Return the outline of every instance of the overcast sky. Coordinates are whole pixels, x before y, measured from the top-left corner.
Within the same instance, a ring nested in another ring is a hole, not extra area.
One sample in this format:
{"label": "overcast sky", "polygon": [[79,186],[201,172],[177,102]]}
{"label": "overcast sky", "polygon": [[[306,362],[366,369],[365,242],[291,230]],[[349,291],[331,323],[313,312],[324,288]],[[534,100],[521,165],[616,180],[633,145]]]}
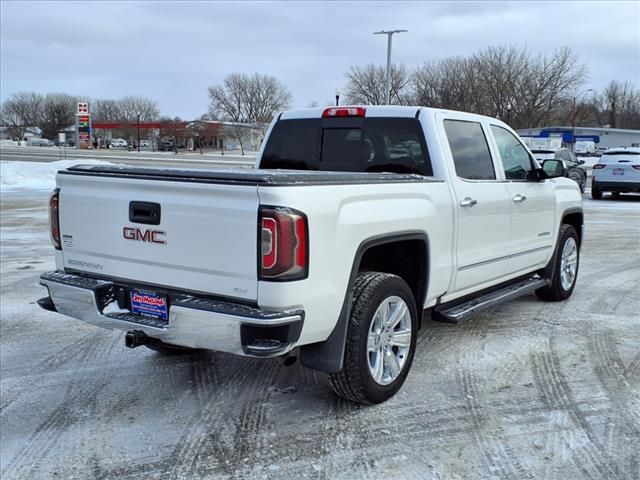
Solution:
{"label": "overcast sky", "polygon": [[16,91],[61,92],[97,98],[119,98],[126,95],[144,95],[157,101],[162,114],[192,119],[208,111],[207,86],[220,83],[229,72],[259,72],[275,76],[289,88],[293,96],[293,107],[304,107],[314,100],[322,104],[334,98],[336,90],[345,84],[345,73],[351,64],[386,63],[386,37],[371,34],[382,29],[406,29],[410,32],[394,36],[392,60],[413,67],[423,62],[455,55],[467,55],[490,45],[514,45],[547,54],[562,46],[569,46],[589,68],[589,79],[584,88],[601,89],[610,79],[629,80],[640,88],[640,2],[592,1],[548,2],[299,2],[182,2],[160,1],[66,2],[50,0],[39,2],[0,0],[1,16],[0,95],[3,100]]}

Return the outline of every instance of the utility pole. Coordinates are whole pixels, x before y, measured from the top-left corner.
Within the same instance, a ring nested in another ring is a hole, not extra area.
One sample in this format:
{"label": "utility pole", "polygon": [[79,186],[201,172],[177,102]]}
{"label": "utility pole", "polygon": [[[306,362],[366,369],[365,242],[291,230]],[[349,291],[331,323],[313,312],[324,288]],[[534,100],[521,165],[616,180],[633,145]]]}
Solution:
{"label": "utility pole", "polygon": [[140,151],[140,120],[141,112],[137,112],[137,148],[138,154]]}
{"label": "utility pole", "polygon": [[398,30],[386,31],[382,30],[378,32],[373,32],[373,34],[386,34],[388,37],[387,56],[386,77],[385,100],[385,104],[390,105],[391,76],[391,58],[392,38],[393,34],[397,33],[401,33],[408,32],[408,30]]}

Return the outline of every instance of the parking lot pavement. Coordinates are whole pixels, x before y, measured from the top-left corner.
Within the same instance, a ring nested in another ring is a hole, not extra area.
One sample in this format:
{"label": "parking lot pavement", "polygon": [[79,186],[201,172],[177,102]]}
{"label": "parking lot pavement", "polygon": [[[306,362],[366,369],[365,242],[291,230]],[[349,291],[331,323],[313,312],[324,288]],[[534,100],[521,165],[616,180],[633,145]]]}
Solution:
{"label": "parking lot pavement", "polygon": [[1,434],[0,473],[3,479],[85,478],[90,479],[264,478],[567,479],[640,479],[640,241],[640,197],[592,201],[585,196],[586,230],[577,289],[567,302],[545,303],[529,295],[455,327],[425,319],[412,370],[400,393],[384,404],[364,408],[334,397],[323,375],[294,366],[285,367],[275,360],[258,361],[211,352],[165,357],[144,348],[126,349],[122,333],[102,330],[39,309],[34,302],[46,292],[37,285],[39,274],[54,268],[46,227],[46,195],[15,192],[2,196],[0,364],[0,428]]}

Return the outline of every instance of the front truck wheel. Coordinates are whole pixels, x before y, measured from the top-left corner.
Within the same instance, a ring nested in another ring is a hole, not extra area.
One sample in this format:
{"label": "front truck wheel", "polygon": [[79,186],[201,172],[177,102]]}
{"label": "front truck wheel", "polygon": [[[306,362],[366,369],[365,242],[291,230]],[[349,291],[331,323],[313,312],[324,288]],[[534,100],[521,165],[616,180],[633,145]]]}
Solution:
{"label": "front truck wheel", "polygon": [[551,283],[549,285],[536,290],[536,295],[543,300],[558,301],[567,299],[572,293],[575,287],[578,273],[579,263],[579,240],[575,228],[571,225],[563,224],[560,229],[558,241],[552,261]]}
{"label": "front truck wheel", "polygon": [[330,375],[330,383],[335,393],[346,399],[363,404],[373,404],[383,402],[395,394],[404,383],[412,362],[416,344],[418,319],[414,296],[407,284],[402,278],[390,274],[374,272],[358,273],[353,290],[353,302],[348,327],[343,366],[340,372]]}

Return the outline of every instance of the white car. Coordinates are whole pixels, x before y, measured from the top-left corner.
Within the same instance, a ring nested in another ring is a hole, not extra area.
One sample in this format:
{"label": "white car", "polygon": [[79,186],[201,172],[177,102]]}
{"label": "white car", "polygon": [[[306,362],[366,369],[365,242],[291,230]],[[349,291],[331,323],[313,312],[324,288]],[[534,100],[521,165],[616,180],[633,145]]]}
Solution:
{"label": "white car", "polygon": [[128,144],[126,140],[118,138],[111,140],[111,148],[127,148]]}
{"label": "white car", "polygon": [[573,181],[562,177],[564,170],[561,160],[545,160],[542,169],[511,127],[496,119],[473,114],[420,107],[354,106],[281,112],[271,124],[254,169],[223,170],[81,165],[57,172],[57,186],[50,199],[50,228],[57,269],[40,277],[49,294],[38,302],[42,308],[103,327],[123,330],[128,347],[146,346],[161,352],[198,347],[252,357],[299,356],[303,366],[330,374],[330,383],[338,395],[362,403],[380,403],[397,392],[409,372],[424,309],[435,319],[455,324],[507,300],[533,292],[545,300],[567,300],[576,286],[583,227],[582,197]]}
{"label": "white car", "polygon": [[634,147],[627,148],[615,148],[609,149],[603,153],[598,162],[593,166],[591,195],[593,199],[601,199],[604,192],[610,192],[615,198],[621,193],[640,192],[640,148]]}

